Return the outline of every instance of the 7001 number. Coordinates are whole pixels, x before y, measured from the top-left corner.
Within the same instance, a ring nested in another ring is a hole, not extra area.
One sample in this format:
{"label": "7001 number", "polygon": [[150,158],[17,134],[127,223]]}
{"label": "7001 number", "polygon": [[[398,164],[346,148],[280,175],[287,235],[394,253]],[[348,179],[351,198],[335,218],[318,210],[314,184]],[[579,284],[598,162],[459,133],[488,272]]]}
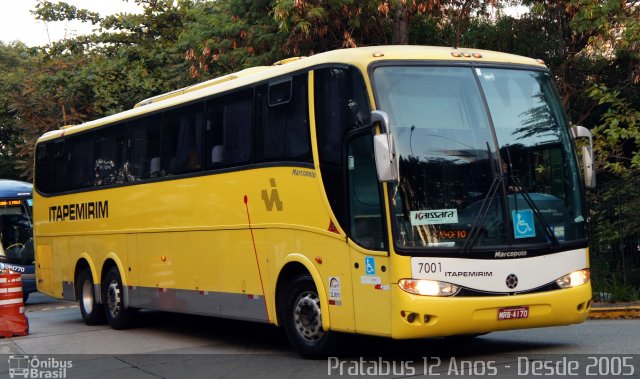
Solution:
{"label": "7001 number", "polygon": [[431,273],[442,272],[442,265],[440,262],[426,263],[422,262],[418,263],[418,272],[420,273],[427,274]]}

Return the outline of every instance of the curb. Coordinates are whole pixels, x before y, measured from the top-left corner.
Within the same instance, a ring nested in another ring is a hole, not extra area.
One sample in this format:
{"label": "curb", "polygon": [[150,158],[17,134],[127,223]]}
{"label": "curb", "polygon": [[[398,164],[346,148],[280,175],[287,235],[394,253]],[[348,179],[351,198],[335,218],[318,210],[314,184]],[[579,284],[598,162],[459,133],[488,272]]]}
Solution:
{"label": "curb", "polygon": [[588,318],[593,320],[614,319],[640,319],[640,306],[634,306],[625,306],[603,307],[591,307]]}

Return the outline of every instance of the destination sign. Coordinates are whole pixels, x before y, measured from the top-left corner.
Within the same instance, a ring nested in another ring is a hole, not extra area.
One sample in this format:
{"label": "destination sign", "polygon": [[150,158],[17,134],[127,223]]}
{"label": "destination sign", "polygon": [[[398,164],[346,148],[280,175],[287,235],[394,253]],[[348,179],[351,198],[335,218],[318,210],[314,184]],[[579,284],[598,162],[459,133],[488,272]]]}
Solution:
{"label": "destination sign", "polygon": [[0,200],[0,206],[3,207],[11,207],[20,206],[22,201],[23,200],[17,199],[12,199],[10,200]]}

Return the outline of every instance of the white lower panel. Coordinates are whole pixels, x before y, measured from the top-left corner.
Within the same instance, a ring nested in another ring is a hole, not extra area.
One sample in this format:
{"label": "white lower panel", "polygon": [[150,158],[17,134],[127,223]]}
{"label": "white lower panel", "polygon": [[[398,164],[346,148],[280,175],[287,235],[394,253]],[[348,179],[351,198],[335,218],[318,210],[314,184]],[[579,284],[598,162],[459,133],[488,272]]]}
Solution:
{"label": "white lower panel", "polygon": [[477,290],[493,292],[519,292],[534,289],[549,283],[567,274],[587,267],[587,254],[586,249],[577,249],[569,251],[528,258],[508,259],[478,259],[415,257],[411,258],[412,276],[417,279],[428,279],[446,282]]}

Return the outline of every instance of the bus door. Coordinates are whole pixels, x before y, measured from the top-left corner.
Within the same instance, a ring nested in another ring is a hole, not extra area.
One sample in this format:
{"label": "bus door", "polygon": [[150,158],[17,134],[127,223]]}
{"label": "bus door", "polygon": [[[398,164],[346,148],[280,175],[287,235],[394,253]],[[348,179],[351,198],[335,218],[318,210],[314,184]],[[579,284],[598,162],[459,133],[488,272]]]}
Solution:
{"label": "bus door", "polygon": [[350,249],[356,330],[366,334],[388,335],[391,331],[390,315],[391,301],[389,260],[382,203],[381,186],[377,177],[373,152],[373,141],[370,129],[350,136],[347,148],[347,161]]}

